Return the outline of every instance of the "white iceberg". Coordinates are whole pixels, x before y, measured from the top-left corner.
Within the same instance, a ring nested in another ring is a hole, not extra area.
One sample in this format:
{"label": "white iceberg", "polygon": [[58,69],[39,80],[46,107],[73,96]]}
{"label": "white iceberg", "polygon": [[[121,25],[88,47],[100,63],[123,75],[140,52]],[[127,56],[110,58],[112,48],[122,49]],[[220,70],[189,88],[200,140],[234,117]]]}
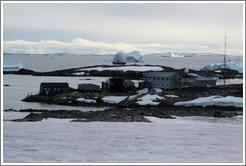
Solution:
{"label": "white iceberg", "polygon": [[169,57],[185,57],[182,55],[180,55],[176,53],[170,52],[169,55]]}
{"label": "white iceberg", "polygon": [[3,70],[18,70],[24,68],[24,66],[22,62],[20,61],[3,61]]}
{"label": "white iceberg", "polygon": [[222,63],[210,64],[202,68],[201,70],[205,71],[208,70],[212,70],[221,69],[225,68],[238,71],[239,73],[243,73],[243,63],[228,62],[228,64],[227,62],[225,66],[224,67],[224,63]]}
{"label": "white iceberg", "polygon": [[143,62],[143,58],[139,51],[135,51],[127,53],[119,52],[114,55],[114,59],[111,61],[114,63],[132,63]]}
{"label": "white iceberg", "polygon": [[211,96],[207,97],[204,97],[189,101],[182,102],[178,102],[173,105],[180,106],[185,106],[187,107],[192,106],[204,106],[202,107],[211,106],[228,106],[243,107],[243,98],[239,97],[228,96],[224,97],[220,96]]}

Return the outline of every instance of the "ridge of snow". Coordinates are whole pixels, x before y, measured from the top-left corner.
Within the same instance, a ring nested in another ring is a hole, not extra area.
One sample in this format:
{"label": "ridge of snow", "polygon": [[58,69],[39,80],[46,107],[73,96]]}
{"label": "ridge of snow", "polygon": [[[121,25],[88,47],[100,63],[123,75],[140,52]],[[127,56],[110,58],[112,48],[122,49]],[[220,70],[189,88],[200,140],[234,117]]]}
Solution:
{"label": "ridge of snow", "polygon": [[208,97],[204,97],[189,101],[181,102],[177,102],[173,105],[180,106],[187,106],[185,107],[194,106],[204,106],[202,107],[211,106],[228,106],[243,107],[243,98],[239,97],[228,96],[224,97],[220,96],[210,96]]}
{"label": "ridge of snow", "polygon": [[126,72],[127,71],[138,71],[142,72],[151,71],[162,71],[163,69],[162,67],[154,66],[120,66],[118,67],[98,67],[86,68],[76,70],[78,71],[89,71],[93,70],[102,71],[111,70],[122,71]]}

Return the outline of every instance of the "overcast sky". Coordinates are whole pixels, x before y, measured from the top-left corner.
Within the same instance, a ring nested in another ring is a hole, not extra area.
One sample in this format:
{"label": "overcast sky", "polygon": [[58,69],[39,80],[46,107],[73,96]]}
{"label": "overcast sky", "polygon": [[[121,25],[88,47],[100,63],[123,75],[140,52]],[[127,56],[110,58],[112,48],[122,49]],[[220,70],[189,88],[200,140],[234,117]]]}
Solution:
{"label": "overcast sky", "polygon": [[139,50],[142,54],[158,52],[205,52],[224,53],[224,37],[226,34],[228,46],[227,49],[228,54],[243,55],[243,3],[143,3],[92,3],[88,4],[82,3],[67,3],[63,4],[55,3],[3,3],[3,28],[4,52],[19,52],[42,53],[62,52],[85,53],[114,53],[120,51],[129,52],[127,51]]}

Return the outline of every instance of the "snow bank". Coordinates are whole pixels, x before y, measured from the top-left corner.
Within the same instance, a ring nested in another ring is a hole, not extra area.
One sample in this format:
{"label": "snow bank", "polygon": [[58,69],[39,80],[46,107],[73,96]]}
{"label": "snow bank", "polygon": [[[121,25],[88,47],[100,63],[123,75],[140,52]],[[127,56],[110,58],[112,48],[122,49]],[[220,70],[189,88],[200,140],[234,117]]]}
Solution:
{"label": "snow bank", "polygon": [[162,67],[148,66],[122,66],[120,67],[100,67],[88,68],[78,69],[81,71],[89,71],[93,70],[102,71],[109,70],[124,71],[124,72],[127,71],[138,71],[142,72],[151,71],[162,71],[163,69]]}
{"label": "snow bank", "polygon": [[[231,63],[226,63],[225,69],[226,68],[238,71],[238,72],[243,73],[243,65],[242,61],[241,63],[229,62]],[[224,67],[224,63],[218,63],[214,64],[210,64],[202,68],[201,70],[210,70],[223,69]]]}
{"label": "snow bank", "polygon": [[87,103],[96,103],[96,100],[92,99],[79,98],[75,100],[77,101]]}
{"label": "snow bank", "polygon": [[228,96],[224,97],[218,96],[208,96],[210,97],[205,97],[196,99],[194,100],[183,102],[178,102],[173,105],[180,106],[187,106],[185,107],[194,106],[204,106],[202,107],[211,106],[228,106],[243,107],[243,98],[239,97]]}
{"label": "snow bank", "polygon": [[148,94],[144,96],[142,96],[144,97],[137,99],[141,101],[136,102],[140,105],[157,105],[160,103],[155,101],[158,100],[165,100],[165,98],[157,95],[152,95]]}
{"label": "snow bank", "polygon": [[24,68],[24,66],[22,62],[20,61],[3,61],[3,69],[6,70],[20,70],[18,69]]}
{"label": "snow bank", "polygon": [[130,63],[143,62],[143,58],[139,51],[134,51],[132,52],[127,53],[119,52],[114,55],[114,56],[113,62],[116,62],[120,61],[121,62]]}
{"label": "snow bank", "polygon": [[141,94],[148,93],[148,89],[146,88],[143,89],[136,92],[139,94]]}
{"label": "snow bank", "polygon": [[169,97],[176,98],[180,96],[172,95],[166,95],[164,96]]}
{"label": "snow bank", "polygon": [[128,97],[126,96],[105,96],[107,97],[103,97],[102,100],[107,103],[113,104],[117,104],[121,102],[122,101]]}

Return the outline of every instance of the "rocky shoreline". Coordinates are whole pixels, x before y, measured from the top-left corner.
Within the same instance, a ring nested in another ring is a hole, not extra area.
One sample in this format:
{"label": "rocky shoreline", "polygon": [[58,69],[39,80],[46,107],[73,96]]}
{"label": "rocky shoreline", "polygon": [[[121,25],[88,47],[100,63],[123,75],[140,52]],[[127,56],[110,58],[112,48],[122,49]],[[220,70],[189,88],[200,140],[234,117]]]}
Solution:
{"label": "rocky shoreline", "polygon": [[[88,68],[96,68],[100,67],[105,69],[113,67],[120,67],[116,65],[97,65],[95,66],[88,66],[84,67],[59,70],[47,72],[39,72],[27,69],[21,69],[18,71],[3,71],[3,74],[12,74],[23,75],[44,76],[71,76],[75,77],[82,76],[89,76],[110,77],[116,77],[120,75],[121,77],[131,79],[139,79],[143,78],[144,71],[132,71],[110,70],[101,70],[103,71],[97,70],[88,70]],[[129,67],[133,66],[134,67],[138,66],[147,67],[159,67],[163,69],[163,71],[170,72],[175,72],[182,76],[184,76],[184,68],[182,69],[175,69],[171,67],[164,66],[158,65],[142,65],[133,64],[129,65],[123,65],[123,67]],[[189,69],[190,73],[197,75],[208,77],[214,77],[223,78],[223,73],[222,68],[220,73],[213,71],[205,71]],[[231,73],[231,75],[226,77],[228,78],[226,79],[233,78],[243,78],[243,73],[239,73],[238,71],[227,69],[225,69],[225,72],[227,72]],[[83,71],[83,74],[78,74]]]}
{"label": "rocky shoreline", "polygon": [[145,107],[130,108],[123,108],[115,107],[103,110],[104,111],[94,111],[84,112],[77,110],[41,110],[33,109],[11,110],[13,109],[3,111],[29,112],[27,113],[31,113],[22,119],[16,119],[11,121],[20,122],[34,122],[41,121],[48,118],[70,119],[74,119],[70,122],[90,122],[94,121],[109,122],[152,122],[145,116],[151,116],[159,118],[172,119],[176,118],[172,116],[182,116],[180,117],[189,116],[199,116],[222,117],[233,117],[238,115],[242,115],[242,110],[238,109],[235,107],[194,107],[190,108],[184,107],[177,107],[175,106],[171,107],[149,106]]}

